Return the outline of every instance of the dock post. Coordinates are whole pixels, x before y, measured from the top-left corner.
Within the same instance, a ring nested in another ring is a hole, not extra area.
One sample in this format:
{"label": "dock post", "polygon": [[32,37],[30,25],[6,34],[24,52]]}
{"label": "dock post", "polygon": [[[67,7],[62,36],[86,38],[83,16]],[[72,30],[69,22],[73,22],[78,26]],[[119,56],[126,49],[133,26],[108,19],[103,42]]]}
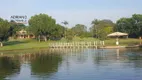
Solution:
{"label": "dock post", "polygon": [[94,46],[93,47],[97,46],[96,45],[94,40]]}
{"label": "dock post", "polygon": [[98,44],[96,40],[96,42],[96,48],[97,50],[97,46]]}

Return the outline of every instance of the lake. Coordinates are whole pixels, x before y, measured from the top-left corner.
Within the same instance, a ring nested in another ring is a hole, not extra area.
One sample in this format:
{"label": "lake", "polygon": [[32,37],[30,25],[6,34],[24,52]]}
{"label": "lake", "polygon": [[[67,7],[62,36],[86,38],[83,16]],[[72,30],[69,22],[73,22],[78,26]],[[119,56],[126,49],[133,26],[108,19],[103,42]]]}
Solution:
{"label": "lake", "polygon": [[2,79],[7,80],[141,80],[142,78],[142,50],[140,49],[134,48],[136,49],[56,49],[40,50],[32,51],[34,50],[20,51],[14,51],[0,52],[0,80]]}

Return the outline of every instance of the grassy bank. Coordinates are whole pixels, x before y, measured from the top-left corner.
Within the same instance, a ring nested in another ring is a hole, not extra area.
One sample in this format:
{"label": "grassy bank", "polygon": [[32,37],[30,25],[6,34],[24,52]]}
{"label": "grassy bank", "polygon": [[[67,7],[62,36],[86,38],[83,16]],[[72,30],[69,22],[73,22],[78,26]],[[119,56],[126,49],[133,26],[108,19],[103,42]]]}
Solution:
{"label": "grassy bank", "polygon": [[4,46],[2,47],[0,47],[0,50],[13,50],[26,49],[30,49],[43,48],[47,48],[48,46],[48,42],[40,42],[33,40],[16,40],[12,41],[4,42]]}
{"label": "grassy bank", "polygon": [[[119,39],[119,44],[123,46],[128,46],[140,44],[141,41],[142,43],[142,40],[131,38],[127,38],[129,39]],[[78,37],[74,38],[71,42],[73,41],[74,42],[82,42],[80,41],[85,42],[91,42],[98,41],[99,43],[100,40],[93,38],[79,38]],[[116,38],[111,38],[104,40],[105,41],[105,45],[108,46],[115,46],[116,44]],[[63,39],[59,41],[56,42],[65,42],[65,40]]]}
{"label": "grassy bank", "polygon": [[[16,40],[5,42],[4,41],[4,46],[2,47],[0,47],[0,51],[5,50],[14,50],[29,49],[37,49],[44,48],[48,48],[49,43],[62,42],[67,42],[65,39],[62,39],[58,41],[51,41],[43,42],[39,42],[35,40]],[[124,46],[135,45],[140,43],[140,40],[138,39],[119,39],[120,45]],[[92,42],[97,40],[98,39],[90,38],[75,38],[71,41],[68,41],[70,42],[74,41],[75,42]],[[106,40],[105,41],[105,45],[108,46],[114,46],[115,44],[116,39],[108,39]]]}
{"label": "grassy bank", "polygon": [[[129,38],[130,39],[119,39],[119,45],[125,46],[129,46],[141,44],[139,43],[142,42],[142,40],[137,39],[133,39]],[[105,40],[106,47],[107,46],[111,46],[116,44],[116,39],[107,39],[109,40]]]}

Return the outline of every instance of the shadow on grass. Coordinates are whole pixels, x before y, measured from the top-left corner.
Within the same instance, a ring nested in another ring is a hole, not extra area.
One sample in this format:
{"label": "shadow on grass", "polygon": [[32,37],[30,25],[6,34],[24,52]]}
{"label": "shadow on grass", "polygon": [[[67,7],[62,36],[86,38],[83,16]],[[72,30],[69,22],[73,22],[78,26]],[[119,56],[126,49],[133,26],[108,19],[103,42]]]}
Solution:
{"label": "shadow on grass", "polygon": [[11,41],[7,42],[4,42],[4,45],[15,45],[20,44],[27,43],[29,42],[23,41]]}

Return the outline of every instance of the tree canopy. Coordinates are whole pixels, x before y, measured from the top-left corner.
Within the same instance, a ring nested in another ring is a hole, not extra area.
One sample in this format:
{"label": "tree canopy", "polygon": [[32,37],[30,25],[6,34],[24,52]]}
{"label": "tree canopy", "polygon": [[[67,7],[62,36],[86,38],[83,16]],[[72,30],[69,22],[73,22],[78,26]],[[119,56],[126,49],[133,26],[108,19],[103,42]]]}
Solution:
{"label": "tree canopy", "polygon": [[15,36],[17,31],[21,31],[19,30],[24,29],[27,27],[23,24],[21,23],[16,23],[16,22],[12,20],[8,23],[10,23],[10,28],[9,32],[10,36]]}
{"label": "tree canopy", "polygon": [[10,26],[9,22],[6,20],[2,20],[4,19],[0,18],[0,46],[3,46],[2,41],[7,40],[9,36],[9,32]]}
{"label": "tree canopy", "polygon": [[67,28],[69,23],[68,21],[64,21],[60,23],[65,25],[63,26],[61,25],[56,23],[56,20],[50,16],[46,14],[38,14],[33,16],[29,19],[29,27],[27,27],[23,24],[19,23],[17,23],[14,21],[12,21],[8,22],[8,21],[1,18],[0,19],[0,46],[2,46],[2,41],[8,40],[9,35],[11,37],[12,37],[16,35],[16,32],[24,28],[28,32],[34,34],[39,40],[41,39],[45,39],[43,40],[47,41],[47,39],[58,40],[64,37],[69,40],[73,39],[74,36],[81,37],[94,37],[102,40],[106,39],[107,35],[108,34],[114,31],[124,32],[129,34],[129,37],[134,37],[134,38],[142,36],[142,14],[133,14],[132,17],[128,18],[122,17],[124,18],[120,18],[116,23],[114,23],[110,20],[106,19],[101,20],[97,19],[94,19],[91,23],[92,25],[89,32],[87,29],[87,26],[86,26],[82,24],[77,24],[73,27],[71,28]]}
{"label": "tree canopy", "polygon": [[59,24],[58,23],[55,27],[55,28],[52,32],[50,38],[54,40],[56,40],[60,39],[64,36],[64,32],[65,28]]}
{"label": "tree canopy", "polygon": [[66,25],[65,26],[69,24],[67,21],[63,21],[62,24]]}
{"label": "tree canopy", "polygon": [[93,20],[91,24],[92,24],[91,30],[94,37],[98,38],[102,40],[104,40],[107,36],[107,34],[111,33],[113,31],[114,23],[110,20],[100,20],[94,19],[96,20]]}
{"label": "tree canopy", "polygon": [[117,21],[116,24],[115,30],[118,31],[124,32],[128,33],[130,37],[135,37],[142,36],[142,15],[140,14],[134,14],[134,16],[133,14],[131,18],[122,18]]}
{"label": "tree canopy", "polygon": [[60,37],[62,33],[60,32],[64,32],[62,31],[63,29],[61,28],[63,27],[58,24],[56,24],[56,20],[52,18],[53,17],[46,15],[48,14],[40,14],[38,15],[32,16],[30,20],[29,19],[29,23],[31,30],[35,35],[40,37],[43,36],[46,42],[47,38],[49,39],[52,35],[56,36],[54,35],[57,34],[59,35],[60,34]]}
{"label": "tree canopy", "polygon": [[72,27],[72,29],[74,33],[74,35],[80,37],[84,37],[86,35],[84,35],[87,31],[87,27],[85,25],[81,24],[77,24],[77,25],[74,26],[76,27]]}

